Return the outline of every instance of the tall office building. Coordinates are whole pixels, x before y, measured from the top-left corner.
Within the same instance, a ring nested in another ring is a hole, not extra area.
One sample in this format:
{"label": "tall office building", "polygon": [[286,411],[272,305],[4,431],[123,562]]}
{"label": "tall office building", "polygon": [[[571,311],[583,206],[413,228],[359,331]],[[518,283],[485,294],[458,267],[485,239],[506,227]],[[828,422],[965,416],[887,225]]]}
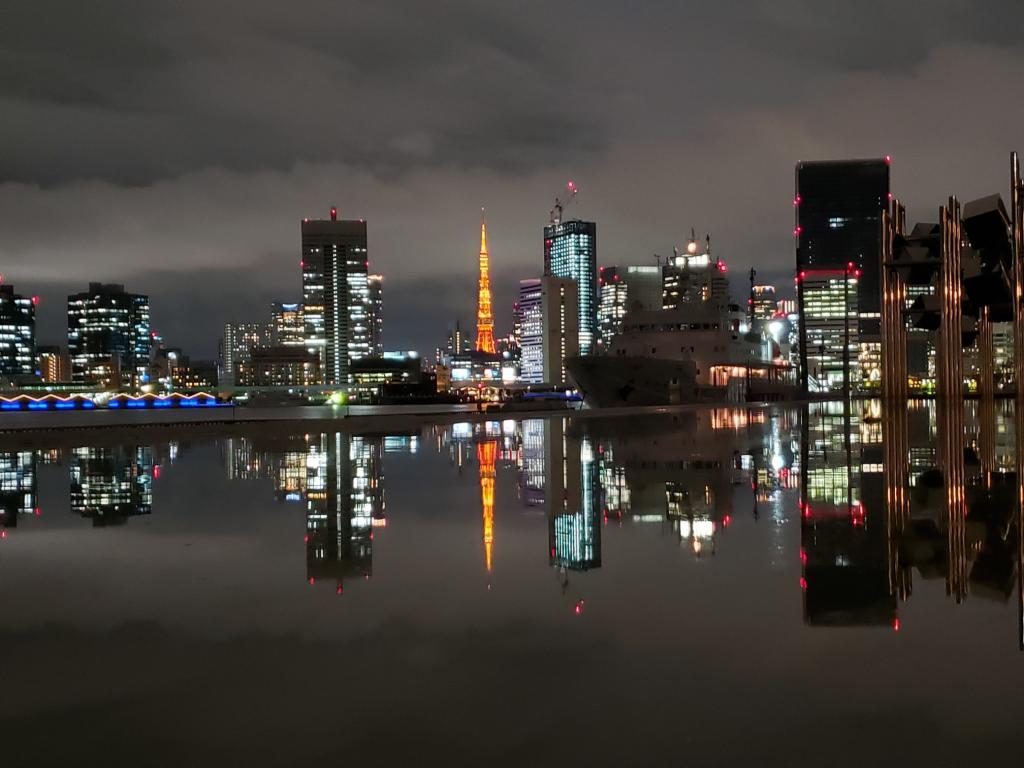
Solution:
{"label": "tall office building", "polygon": [[28,378],[37,376],[37,361],[35,315],[35,303],[33,299],[15,294],[13,285],[0,285],[0,376],[7,378]]}
{"label": "tall office building", "polygon": [[66,350],[58,346],[38,346],[38,353],[40,378],[45,383],[65,383],[71,381],[71,365],[70,358]]}
{"label": "tall office building", "polygon": [[303,220],[301,227],[302,239],[302,267],[307,347],[321,357],[324,384],[344,384],[349,382],[349,362],[369,355],[371,350],[370,311],[370,291],[368,281],[367,226],[364,220],[338,220],[336,208],[331,208],[329,220]]}
{"label": "tall office building", "polygon": [[556,220],[544,228],[544,275],[573,280],[578,285],[578,298],[577,317],[580,354],[591,354],[595,349],[598,337],[597,314],[599,299],[597,275],[596,223],[577,220],[562,221]]}
{"label": "tall office building", "polygon": [[578,304],[578,288],[574,280],[546,276],[540,279],[520,281],[519,322],[521,329],[521,346],[520,379],[527,383],[542,383],[565,385],[567,381],[565,359],[579,355]]}
{"label": "tall office building", "polygon": [[859,346],[859,272],[848,268],[834,270],[820,269],[802,270],[798,277],[798,301],[800,305],[800,363],[805,387],[811,392],[829,392],[852,391],[859,383],[857,361]]}
{"label": "tall office building", "polygon": [[650,266],[613,266],[601,267],[599,271],[599,281],[600,299],[598,309],[599,346],[607,347],[613,337],[621,331],[622,321],[626,314],[633,311],[654,310],[662,308],[662,268],[652,265]]}
{"label": "tall office building", "polygon": [[370,341],[371,355],[382,356],[384,351],[383,340],[383,275],[375,274],[368,277],[370,312]]}
{"label": "tall office building", "polygon": [[[796,166],[795,229],[797,275],[814,270],[847,270],[851,264],[860,273],[857,285],[857,353],[850,358],[856,369],[849,376],[855,388],[864,389],[879,386],[881,371],[880,347],[881,269],[881,216],[890,199],[890,161],[889,157],[882,159],[841,161],[801,162]],[[805,319],[807,313],[801,304],[799,334],[801,362],[801,384],[806,392],[809,385],[808,377],[816,363]]]}
{"label": "tall office building", "polygon": [[752,313],[754,318],[760,320],[768,320],[774,317],[778,311],[778,302],[776,294],[776,288],[772,285],[755,285],[752,290],[752,294],[749,300],[752,302]]}
{"label": "tall office building", "polygon": [[148,382],[151,343],[149,296],[125,292],[123,285],[114,284],[90,283],[88,291],[68,296],[67,308],[68,349],[72,366],[72,381],[109,386],[133,387]]}
{"label": "tall office building", "polygon": [[237,382],[239,366],[243,366],[251,361],[254,350],[271,346],[272,328],[265,323],[226,323],[221,348],[221,381],[229,386]]}

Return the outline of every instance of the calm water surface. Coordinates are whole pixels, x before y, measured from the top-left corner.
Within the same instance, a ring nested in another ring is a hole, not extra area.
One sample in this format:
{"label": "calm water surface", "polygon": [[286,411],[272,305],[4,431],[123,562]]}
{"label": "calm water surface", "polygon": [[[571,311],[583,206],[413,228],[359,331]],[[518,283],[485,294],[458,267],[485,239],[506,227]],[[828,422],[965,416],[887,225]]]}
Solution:
{"label": "calm water surface", "polygon": [[1012,430],[1002,417],[985,439],[968,419],[968,451],[965,516],[951,511],[937,465],[934,409],[910,411],[905,512],[888,503],[882,426],[861,408],[820,405],[807,410],[711,410],[610,419],[547,419],[417,427],[401,434],[276,434],[18,451],[0,446],[0,647],[0,750],[3,765],[310,764],[327,759],[355,764],[546,765],[959,765],[989,758],[1019,761],[1024,700],[1024,654],[1020,651],[1019,540],[1012,477]]}

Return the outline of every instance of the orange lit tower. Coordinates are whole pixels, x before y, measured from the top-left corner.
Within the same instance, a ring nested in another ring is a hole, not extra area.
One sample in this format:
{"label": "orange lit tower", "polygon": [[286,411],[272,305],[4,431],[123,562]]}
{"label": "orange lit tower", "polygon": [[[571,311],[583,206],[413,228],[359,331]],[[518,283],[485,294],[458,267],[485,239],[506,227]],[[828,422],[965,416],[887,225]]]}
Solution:
{"label": "orange lit tower", "polygon": [[496,352],[493,330],[492,299],[489,275],[489,257],[486,239],[486,223],[482,219],[481,226],[481,243],[479,257],[479,285],[477,327],[476,350],[492,354]]}
{"label": "orange lit tower", "polygon": [[497,442],[493,440],[477,444],[477,456],[479,467],[483,521],[483,535],[486,569],[489,573],[492,570],[493,525],[494,519],[494,500],[497,452]]}

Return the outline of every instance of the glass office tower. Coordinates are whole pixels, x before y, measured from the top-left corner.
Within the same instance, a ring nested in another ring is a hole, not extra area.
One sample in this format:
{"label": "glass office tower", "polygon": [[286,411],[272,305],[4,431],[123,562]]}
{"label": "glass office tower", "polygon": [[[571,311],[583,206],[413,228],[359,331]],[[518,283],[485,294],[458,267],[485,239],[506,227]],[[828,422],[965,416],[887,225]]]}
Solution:
{"label": "glass office tower", "polygon": [[549,224],[544,229],[544,259],[545,275],[571,279],[578,284],[579,347],[581,355],[591,354],[595,349],[598,334],[597,321],[597,309],[599,301],[597,274],[596,243],[596,223],[577,220]]}
{"label": "glass office tower", "polygon": [[[858,382],[857,389],[868,390],[878,387],[881,373],[880,344],[881,274],[881,214],[887,208],[890,197],[890,161],[889,157],[881,159],[811,162],[801,162],[796,167],[795,228],[797,273],[814,270],[847,270],[859,272],[857,284],[857,326],[858,348],[850,362],[859,369],[850,377]],[[805,307],[800,305],[800,329],[801,383],[806,392],[810,370],[807,358],[812,352],[808,345]]]}
{"label": "glass office tower", "polygon": [[35,308],[33,299],[15,294],[12,285],[0,285],[0,375],[7,377],[34,377],[37,373],[37,359],[35,321]]}

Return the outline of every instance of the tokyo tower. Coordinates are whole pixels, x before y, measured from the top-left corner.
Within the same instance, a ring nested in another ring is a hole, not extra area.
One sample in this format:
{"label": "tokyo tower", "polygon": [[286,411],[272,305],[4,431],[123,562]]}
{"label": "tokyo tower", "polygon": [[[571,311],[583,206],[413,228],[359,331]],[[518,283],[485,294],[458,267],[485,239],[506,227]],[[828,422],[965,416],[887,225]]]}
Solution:
{"label": "tokyo tower", "polygon": [[479,285],[477,323],[476,350],[489,353],[496,353],[493,331],[492,298],[489,275],[489,257],[486,239],[486,222],[481,221],[481,243],[479,257]]}

